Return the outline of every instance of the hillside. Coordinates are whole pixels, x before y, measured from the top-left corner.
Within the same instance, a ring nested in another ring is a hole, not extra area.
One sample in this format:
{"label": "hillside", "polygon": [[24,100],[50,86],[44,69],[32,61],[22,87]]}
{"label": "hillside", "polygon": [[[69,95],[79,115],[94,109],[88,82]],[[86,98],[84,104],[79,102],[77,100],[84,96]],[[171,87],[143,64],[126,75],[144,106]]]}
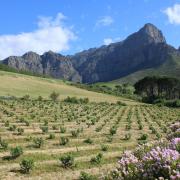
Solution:
{"label": "hillside", "polygon": [[[127,37],[126,39],[120,42],[113,43],[107,46],[102,46],[98,48],[93,48],[81,52],[71,56],[64,56],[60,54],[52,52],[53,51],[46,52],[42,55],[39,55],[33,52],[26,53],[22,56],[13,56],[9,57],[2,61],[2,63],[14,68],[18,70],[29,71],[36,74],[41,74],[55,78],[69,80],[75,82],[89,83],[104,82],[112,81],[121,78],[128,76],[132,77],[136,72],[133,82],[147,74],[155,73],[162,75],[164,74],[164,69],[167,69],[166,75],[171,75],[171,71],[178,73],[172,73],[177,77],[179,71],[175,71],[176,66],[172,65],[170,69],[165,68],[161,68],[165,64],[169,63],[169,59],[177,57],[175,61],[179,64],[180,55],[180,51],[167,44],[162,32],[158,28],[152,24],[149,23],[144,25],[141,29]],[[128,80],[133,78],[126,77],[127,81]]]}
{"label": "hillside", "polygon": [[133,84],[139,80],[147,76],[154,76],[152,75],[161,76],[166,76],[178,78],[180,77],[180,57],[174,56],[173,56],[166,61],[166,62],[159,66],[155,68],[149,68],[144,70],[138,71],[122,78],[115,80],[111,82],[108,83],[112,84],[127,83]]}
{"label": "hillside", "polygon": [[40,95],[45,98],[48,98],[51,92],[55,91],[60,93],[60,98],[62,99],[67,97],[68,96],[75,96],[79,98],[82,97],[87,97],[92,101],[100,102],[104,101],[111,102],[115,102],[118,100],[120,100],[130,104],[136,104],[135,102],[123,98],[119,98],[112,96],[104,94],[98,93],[77,88],[68,84],[61,80],[44,78],[13,73],[10,72],[0,71],[0,82],[1,86],[0,91],[0,96],[9,96],[7,95],[13,96],[17,96],[21,97],[24,95],[29,94],[31,97],[36,98]]}

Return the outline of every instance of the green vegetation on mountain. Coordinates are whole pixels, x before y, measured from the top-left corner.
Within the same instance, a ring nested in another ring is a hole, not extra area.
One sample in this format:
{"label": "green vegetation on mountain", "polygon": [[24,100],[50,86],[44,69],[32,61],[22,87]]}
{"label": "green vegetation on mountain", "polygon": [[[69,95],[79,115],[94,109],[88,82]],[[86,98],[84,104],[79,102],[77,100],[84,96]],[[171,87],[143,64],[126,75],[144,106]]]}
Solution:
{"label": "green vegetation on mountain", "polygon": [[179,78],[180,80],[180,57],[178,56],[171,56],[166,62],[159,66],[155,68],[149,68],[144,70],[138,71],[122,78],[113,81],[111,82],[115,84],[120,83],[128,83],[126,82],[133,84],[139,80],[142,79],[147,76],[165,76]]}

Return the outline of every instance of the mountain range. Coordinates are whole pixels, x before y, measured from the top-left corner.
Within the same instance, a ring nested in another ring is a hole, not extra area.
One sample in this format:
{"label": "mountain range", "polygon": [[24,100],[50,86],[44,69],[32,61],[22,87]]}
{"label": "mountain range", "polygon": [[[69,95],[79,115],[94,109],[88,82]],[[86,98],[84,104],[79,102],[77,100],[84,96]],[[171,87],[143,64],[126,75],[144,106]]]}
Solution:
{"label": "mountain range", "polygon": [[176,77],[180,77],[180,48],[177,49],[166,43],[165,38],[160,30],[152,24],[148,23],[138,31],[132,34],[122,41],[105,46],[105,45],[98,48],[92,48],[70,56],[66,56],[50,51],[46,52],[42,55],[32,52],[28,52],[22,56],[11,56],[1,61],[2,63],[18,70],[30,71],[31,73],[47,75],[56,78],[66,79],[75,82],[87,83],[106,82],[115,80],[119,82],[129,82],[133,83],[147,75],[166,75]]}

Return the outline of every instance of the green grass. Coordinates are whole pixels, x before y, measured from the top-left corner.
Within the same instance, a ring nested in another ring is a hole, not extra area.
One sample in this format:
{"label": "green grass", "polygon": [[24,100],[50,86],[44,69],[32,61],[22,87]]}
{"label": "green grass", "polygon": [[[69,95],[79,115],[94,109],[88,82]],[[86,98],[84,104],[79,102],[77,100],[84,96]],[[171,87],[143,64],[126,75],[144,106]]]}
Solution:
{"label": "green grass", "polygon": [[31,97],[36,98],[41,95],[44,98],[48,99],[51,92],[54,91],[58,92],[60,95],[60,99],[64,99],[68,96],[74,96],[78,98],[84,98],[86,97],[90,99],[90,101],[101,102],[107,101],[108,102],[116,102],[118,99],[127,103],[136,103],[132,101],[124,98],[118,98],[114,96],[89,91],[72,86],[65,82],[61,80],[31,76],[20,74],[10,72],[0,71],[0,82],[1,86],[0,91],[0,96],[14,96],[21,97],[27,94],[29,94]]}
{"label": "green grass", "polygon": [[138,71],[129,75],[113,81],[108,83],[110,84],[127,83],[127,82],[133,84],[139,80],[145,77],[146,76],[150,76],[154,75],[159,76],[166,76],[178,78],[180,77],[180,58],[175,56],[173,56],[163,64],[158,67],[154,68],[145,69],[145,70]]}

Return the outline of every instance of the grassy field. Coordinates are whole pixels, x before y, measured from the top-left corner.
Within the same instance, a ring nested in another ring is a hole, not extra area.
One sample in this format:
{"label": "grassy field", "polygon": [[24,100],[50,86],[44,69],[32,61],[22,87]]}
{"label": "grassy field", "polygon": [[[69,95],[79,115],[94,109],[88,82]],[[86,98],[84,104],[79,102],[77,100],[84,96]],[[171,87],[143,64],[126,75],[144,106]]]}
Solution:
{"label": "grassy field", "polygon": [[[155,140],[165,136],[168,131],[168,124],[176,120],[180,117],[180,113],[178,109],[171,109],[164,107],[159,107],[147,105],[135,105],[121,106],[110,104],[94,103],[84,104],[56,103],[49,101],[38,101],[0,100],[0,134],[1,140],[5,141],[8,145],[7,149],[0,148],[0,179],[54,179],[78,179],[81,171],[83,171],[100,176],[104,173],[116,166],[117,161],[122,152],[126,149],[131,149],[141,142]],[[26,157],[34,159],[35,166],[31,173],[26,175],[21,173],[19,163]],[[75,165],[71,168],[63,168],[60,162],[59,158],[70,153],[74,157]],[[20,146],[23,148],[23,154],[16,158],[11,159],[10,148]],[[37,147],[34,141],[37,137],[42,137],[44,143],[41,147]],[[93,163],[91,159],[97,157],[98,153],[102,153],[102,157],[99,163]],[[69,139],[64,145],[62,138]],[[22,133],[18,132],[18,128],[23,129]],[[50,138],[50,134],[53,134],[53,138]],[[42,127],[45,127],[45,132]]]}
{"label": "grassy field", "polygon": [[31,76],[13,73],[8,72],[0,71],[0,96],[9,96],[7,95],[21,97],[27,94],[29,94],[31,97],[36,98],[40,95],[45,98],[47,99],[52,91],[57,91],[60,95],[60,99],[64,99],[68,96],[75,96],[78,98],[82,98],[87,97],[91,100],[89,101],[102,102],[106,101],[109,102],[115,102],[118,100],[120,100],[128,104],[137,104],[136,102],[123,98],[119,98],[112,96],[94,92],[89,91],[74,87],[74,86],[69,85],[61,80],[50,79]]}

